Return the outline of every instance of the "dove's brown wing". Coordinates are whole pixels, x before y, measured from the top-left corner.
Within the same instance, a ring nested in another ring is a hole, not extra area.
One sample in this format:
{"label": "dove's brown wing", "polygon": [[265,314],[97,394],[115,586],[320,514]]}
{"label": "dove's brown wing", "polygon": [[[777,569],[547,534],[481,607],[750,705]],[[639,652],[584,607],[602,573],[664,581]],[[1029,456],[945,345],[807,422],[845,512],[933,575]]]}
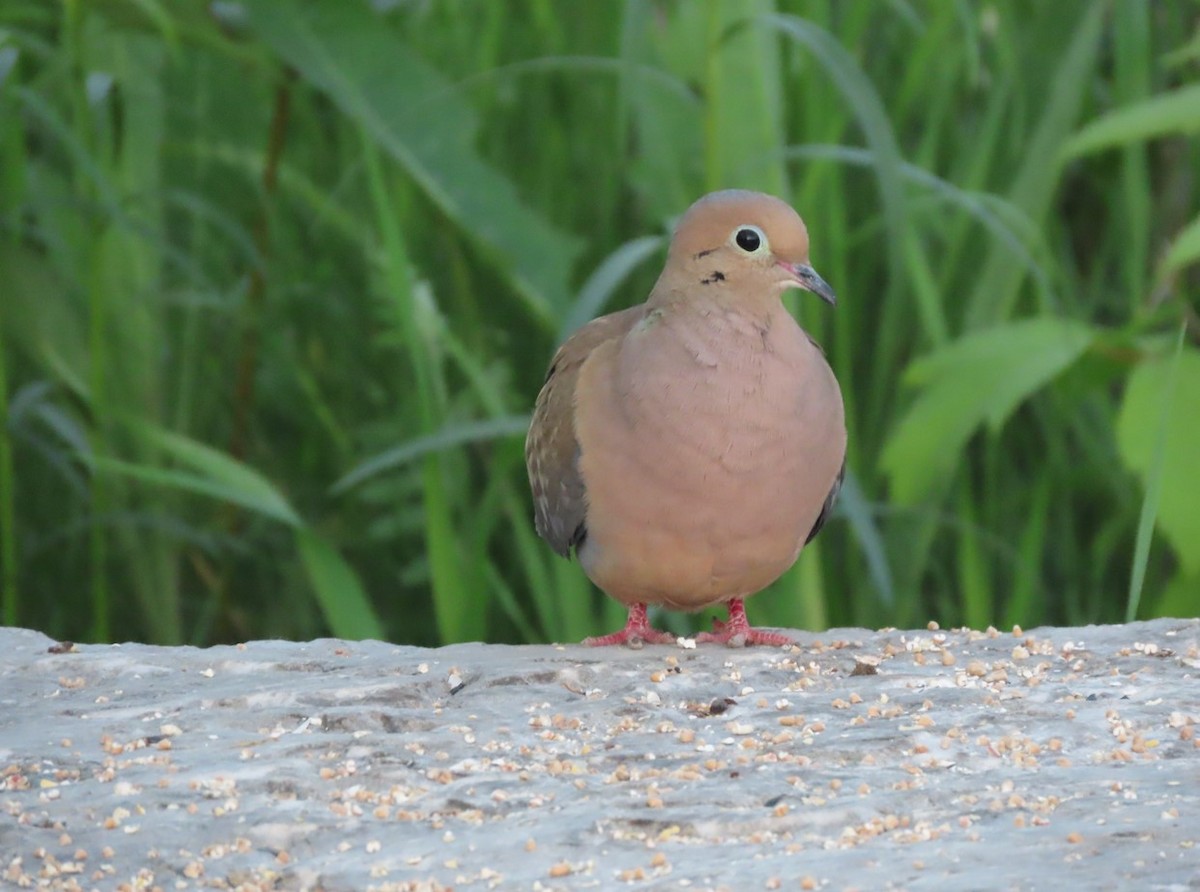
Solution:
{"label": "dove's brown wing", "polygon": [[596,347],[610,340],[623,337],[645,314],[645,305],[641,305],[595,319],[572,335],[556,352],[537,400],[525,448],[527,468],[535,507],[536,532],[560,555],[569,557],[571,548],[580,544],[586,536],[587,500],[585,486],[579,468],[580,449],[575,430],[575,391],[580,369]]}

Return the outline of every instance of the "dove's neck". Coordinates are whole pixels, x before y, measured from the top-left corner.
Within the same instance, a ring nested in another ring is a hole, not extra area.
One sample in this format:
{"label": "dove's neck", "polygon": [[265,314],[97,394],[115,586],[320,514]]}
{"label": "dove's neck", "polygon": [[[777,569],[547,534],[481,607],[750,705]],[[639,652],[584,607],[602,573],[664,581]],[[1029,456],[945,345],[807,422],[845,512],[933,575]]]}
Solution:
{"label": "dove's neck", "polygon": [[686,287],[660,280],[647,300],[648,312],[659,313],[666,318],[694,321],[699,324],[730,326],[737,330],[769,328],[787,314],[780,298],[780,289],[768,287],[742,288],[726,279],[703,284],[685,283]]}

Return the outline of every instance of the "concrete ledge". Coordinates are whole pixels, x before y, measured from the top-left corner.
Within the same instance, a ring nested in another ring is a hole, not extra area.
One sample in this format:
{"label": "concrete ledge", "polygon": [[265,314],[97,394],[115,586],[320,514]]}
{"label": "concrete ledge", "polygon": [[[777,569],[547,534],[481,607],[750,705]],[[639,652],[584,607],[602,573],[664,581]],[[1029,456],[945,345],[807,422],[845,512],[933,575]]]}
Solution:
{"label": "concrete ledge", "polygon": [[1133,625],[1005,632],[836,630],[800,636],[795,650],[649,647],[642,651],[472,644],[433,649],[325,640],[301,644],[270,640],[204,650],[136,645],[82,646],[61,654],[38,632],[0,628],[0,888],[252,889],[631,888],[960,888],[1187,889],[1200,884],[1200,620],[1161,620]]}

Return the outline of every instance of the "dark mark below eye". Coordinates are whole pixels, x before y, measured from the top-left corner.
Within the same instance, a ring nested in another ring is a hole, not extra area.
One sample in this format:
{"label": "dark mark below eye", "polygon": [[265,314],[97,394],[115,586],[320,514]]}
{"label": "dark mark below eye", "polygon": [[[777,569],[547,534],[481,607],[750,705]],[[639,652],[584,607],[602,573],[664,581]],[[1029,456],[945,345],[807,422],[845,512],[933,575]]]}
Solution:
{"label": "dark mark below eye", "polygon": [[726,278],[722,272],[718,270],[714,270],[709,277],[701,280],[701,284],[710,284],[717,282],[724,281]]}

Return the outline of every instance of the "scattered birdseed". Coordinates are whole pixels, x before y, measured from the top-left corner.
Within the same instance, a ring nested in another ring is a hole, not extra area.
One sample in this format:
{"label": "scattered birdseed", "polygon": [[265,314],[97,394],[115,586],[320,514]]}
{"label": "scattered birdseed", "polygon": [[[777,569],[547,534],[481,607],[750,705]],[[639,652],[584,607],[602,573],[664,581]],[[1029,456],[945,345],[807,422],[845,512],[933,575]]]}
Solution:
{"label": "scattered birdseed", "polygon": [[[1194,697],[1200,622],[1176,621],[998,636],[993,630],[843,631],[816,638],[800,633],[796,651],[647,648],[643,651],[463,646],[436,651],[342,642],[254,642],[241,649],[78,648],[68,675],[38,649],[0,648],[3,695],[27,704],[19,718],[0,711],[0,820],[16,827],[17,851],[0,857],[0,885],[57,888],[190,888],[269,889],[300,881],[314,852],[328,889],[558,888],[596,882],[591,862],[578,860],[583,840],[610,882],[718,889],[731,852],[740,852],[738,880],[749,888],[881,888],[916,883],[907,865],[942,884],[968,862],[1001,885],[1018,886],[1029,872],[1066,887],[1187,885],[1199,793],[1185,781],[1200,765]],[[825,860],[848,847],[860,850],[853,863]],[[868,678],[850,668],[856,667],[890,665]],[[198,690],[194,675],[206,667],[215,674]],[[810,872],[798,882],[790,858]]]}

